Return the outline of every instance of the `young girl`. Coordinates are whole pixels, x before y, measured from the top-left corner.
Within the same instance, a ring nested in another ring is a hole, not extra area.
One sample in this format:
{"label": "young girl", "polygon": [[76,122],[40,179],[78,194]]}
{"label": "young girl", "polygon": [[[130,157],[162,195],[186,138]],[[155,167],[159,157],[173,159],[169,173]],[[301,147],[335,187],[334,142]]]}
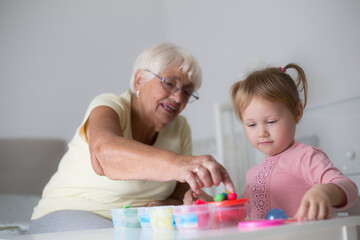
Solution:
{"label": "young girl", "polygon": [[[276,208],[283,209],[289,217],[293,217],[300,221],[304,219],[315,220],[333,217],[333,208],[342,209],[352,206],[358,198],[358,190],[356,184],[342,174],[340,170],[335,167],[322,150],[294,141],[296,125],[301,119],[307,99],[307,81],[303,71],[297,64],[289,64],[283,68],[269,68],[259,71],[255,71],[244,80],[235,83],[231,89],[231,96],[236,115],[244,125],[245,131],[249,140],[254,147],[266,155],[264,160],[259,164],[251,168],[246,174],[246,185],[243,197],[248,199],[247,214],[248,218],[264,218],[269,209]],[[296,70],[298,76],[296,82],[285,71],[292,68]],[[304,103],[301,102],[298,89],[304,92]],[[185,196],[187,204],[194,194],[188,193]],[[210,199],[203,192],[201,198]]]}

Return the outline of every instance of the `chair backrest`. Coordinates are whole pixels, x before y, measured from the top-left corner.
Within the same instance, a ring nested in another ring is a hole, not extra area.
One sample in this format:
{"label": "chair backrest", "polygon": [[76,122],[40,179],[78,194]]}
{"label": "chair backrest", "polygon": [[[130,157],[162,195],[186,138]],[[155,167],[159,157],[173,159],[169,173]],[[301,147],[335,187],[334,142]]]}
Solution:
{"label": "chair backrest", "polygon": [[0,193],[16,193],[41,195],[43,189],[45,185],[57,169],[59,161],[66,151],[67,149],[66,141],[59,139],[45,139],[41,138],[37,139],[27,138],[16,138],[10,139],[2,138],[0,141]]}
{"label": "chair backrest", "polygon": [[236,191],[238,193],[243,193],[246,181],[246,171],[253,165],[252,156],[252,151],[248,149],[250,146],[243,127],[241,123],[236,119],[232,105],[230,102],[223,102],[219,103],[216,103],[214,107],[216,128],[217,159],[228,171],[235,185]]}

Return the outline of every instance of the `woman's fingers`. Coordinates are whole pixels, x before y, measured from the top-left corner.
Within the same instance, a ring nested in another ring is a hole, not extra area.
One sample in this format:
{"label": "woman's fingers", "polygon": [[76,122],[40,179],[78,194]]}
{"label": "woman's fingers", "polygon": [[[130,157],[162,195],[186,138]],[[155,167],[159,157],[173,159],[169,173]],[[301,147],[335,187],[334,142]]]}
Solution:
{"label": "woman's fingers", "polygon": [[221,171],[222,177],[222,181],[224,185],[227,190],[227,191],[231,192],[235,192],[235,188],[233,183],[228,173],[225,168]]}
{"label": "woman's fingers", "polygon": [[196,179],[198,179],[196,175],[197,174],[192,171],[188,171],[187,175],[185,176],[185,180],[189,185],[192,191],[196,192],[194,193],[199,193],[201,188],[201,186],[203,183],[198,180]]}
{"label": "woman's fingers", "polygon": [[208,161],[203,165],[209,170],[212,180],[213,185],[217,186],[222,182],[227,190],[230,192],[235,192],[235,189],[232,181],[226,169],[211,156],[209,156],[209,161]]}
{"label": "woman's fingers", "polygon": [[198,183],[202,183],[203,187],[205,187],[204,186],[208,188],[214,185],[214,183],[210,174],[207,168],[203,167],[201,167],[196,171],[197,179]]}
{"label": "woman's fingers", "polygon": [[[235,191],[233,183],[228,173],[224,167],[219,163],[210,155],[202,155],[204,156],[199,156],[202,158],[201,165],[199,165],[195,168],[193,172],[196,176],[196,180],[200,188],[204,187],[204,186],[208,188],[214,185],[217,186],[222,182],[226,188],[229,192],[233,192]],[[190,182],[189,185],[191,186]]]}
{"label": "woman's fingers", "polygon": [[204,168],[206,168],[209,173],[209,178],[210,176],[211,180],[212,185],[218,186],[222,181],[221,169],[223,168],[221,164],[220,164],[211,156],[207,156],[208,158],[208,160],[204,162],[203,163]]}

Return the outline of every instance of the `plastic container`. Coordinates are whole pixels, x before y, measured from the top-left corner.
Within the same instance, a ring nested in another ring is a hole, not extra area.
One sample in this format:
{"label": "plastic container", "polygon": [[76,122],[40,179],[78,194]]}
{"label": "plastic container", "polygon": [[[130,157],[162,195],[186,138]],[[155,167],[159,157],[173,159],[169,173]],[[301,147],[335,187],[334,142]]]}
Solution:
{"label": "plastic container", "polygon": [[239,199],[231,201],[212,202],[208,204],[210,204],[214,206],[214,219],[215,223],[214,224],[215,228],[234,226],[238,226],[238,222],[244,221],[246,216],[245,208],[245,204],[248,200],[244,198],[243,199]]}
{"label": "plastic container", "polygon": [[152,229],[151,222],[149,211],[149,207],[141,207],[139,208],[138,209],[138,219],[140,224],[142,228],[147,229]]}
{"label": "plastic container", "polygon": [[199,205],[186,205],[178,206],[174,207],[174,215],[176,227],[179,230],[195,230],[212,229],[214,222],[214,206],[209,204],[203,204]]}
{"label": "plastic container", "polygon": [[124,227],[125,228],[139,228],[140,226],[140,224],[138,220],[138,212],[137,208],[123,208],[119,209],[111,209],[111,212],[113,223],[114,228],[120,228]]}
{"label": "plastic container", "polygon": [[150,222],[153,230],[171,230],[175,229],[175,223],[173,214],[173,210],[174,206],[160,206],[158,207],[148,207],[148,209],[147,210],[150,216]]}

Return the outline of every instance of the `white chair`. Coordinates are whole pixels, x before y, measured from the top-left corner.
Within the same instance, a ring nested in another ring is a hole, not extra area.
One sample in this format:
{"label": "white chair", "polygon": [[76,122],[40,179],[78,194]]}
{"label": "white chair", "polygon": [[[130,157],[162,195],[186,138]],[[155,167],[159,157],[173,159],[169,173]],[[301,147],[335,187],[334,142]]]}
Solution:
{"label": "white chair", "polygon": [[246,171],[255,163],[254,154],[249,143],[242,125],[236,118],[231,102],[221,102],[214,105],[216,129],[217,158],[218,161],[223,164],[228,171],[235,185],[235,189],[238,195],[243,193],[246,181]]}

